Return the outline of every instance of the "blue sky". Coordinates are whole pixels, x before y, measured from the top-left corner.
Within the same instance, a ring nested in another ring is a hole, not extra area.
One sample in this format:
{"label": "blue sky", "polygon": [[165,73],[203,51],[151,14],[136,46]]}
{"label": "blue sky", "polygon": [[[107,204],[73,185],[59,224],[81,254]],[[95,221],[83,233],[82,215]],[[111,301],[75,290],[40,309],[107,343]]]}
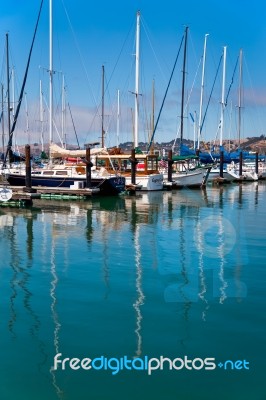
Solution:
{"label": "blue sky", "polygon": [[[117,91],[120,90],[120,106],[121,110],[119,138],[121,142],[132,140],[132,116],[134,112],[134,96],[129,92],[134,90],[135,69],[134,64],[136,11],[141,11],[140,98],[140,117],[139,140],[147,140],[151,116],[152,81],[155,81],[155,120],[159,111],[185,26],[189,26],[186,84],[186,100],[189,99],[184,122],[184,137],[193,139],[193,125],[189,113],[199,113],[201,70],[200,60],[203,51],[204,35],[208,32],[203,109],[205,110],[223,46],[227,46],[226,87],[227,92],[240,48],[243,48],[243,102],[241,136],[245,137],[265,134],[266,78],[265,70],[266,64],[265,50],[266,38],[266,6],[263,1],[210,0],[183,2],[171,0],[159,1],[118,1],[53,0],[54,28],[54,77],[55,117],[57,129],[61,132],[61,82],[64,74],[66,86],[66,100],[70,106],[80,144],[98,140],[101,132],[101,92],[102,64],[105,68],[105,113],[106,146],[116,145],[117,117]],[[5,34],[9,31],[10,55],[10,65],[15,69],[15,102],[18,97],[39,7],[40,0],[15,0],[11,2],[0,2],[0,28],[1,82],[6,86],[5,55]],[[16,142],[40,142],[39,82],[42,81],[44,104],[48,103],[48,9],[49,0],[45,0],[26,87],[26,100],[23,104],[16,134]],[[154,140],[160,142],[175,139],[180,126],[180,113],[182,56],[180,55]],[[203,129],[203,140],[214,140],[219,125],[222,76],[220,68]],[[236,138],[237,120],[238,73],[236,73],[225,112],[224,138]],[[68,143],[76,143],[70,115],[66,112],[66,139]],[[44,128],[47,133],[48,109],[44,105]],[[55,141],[59,140],[55,132]]]}

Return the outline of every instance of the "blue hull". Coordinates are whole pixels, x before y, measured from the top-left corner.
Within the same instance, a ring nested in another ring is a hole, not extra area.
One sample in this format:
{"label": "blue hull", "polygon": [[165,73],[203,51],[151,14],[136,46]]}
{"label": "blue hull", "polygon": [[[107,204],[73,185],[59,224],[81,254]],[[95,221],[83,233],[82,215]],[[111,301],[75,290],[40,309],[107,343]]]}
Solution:
{"label": "blue hull", "polygon": [[[105,178],[91,178],[91,188],[99,188],[102,195],[115,195],[125,191],[125,177],[109,177]],[[33,187],[40,186],[49,187],[68,188],[72,185],[77,181],[84,182],[84,186],[86,187],[86,180],[83,178],[76,178],[56,176],[52,177],[40,176],[31,176],[31,184]],[[13,174],[9,174],[8,181],[11,186],[25,186],[25,175]]]}

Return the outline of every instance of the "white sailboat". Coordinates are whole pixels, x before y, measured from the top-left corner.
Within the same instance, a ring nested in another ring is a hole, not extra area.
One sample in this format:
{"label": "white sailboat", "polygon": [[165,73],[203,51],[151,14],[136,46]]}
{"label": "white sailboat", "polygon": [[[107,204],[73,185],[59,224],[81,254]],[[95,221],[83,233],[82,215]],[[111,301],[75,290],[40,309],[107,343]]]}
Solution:
{"label": "white sailboat", "polygon": [[[141,154],[135,156],[139,162],[136,171],[136,183],[140,188],[141,190],[150,191],[159,190],[163,190],[163,174],[159,173],[158,168],[157,157],[154,155],[150,155]],[[139,73],[140,51],[140,11],[137,12],[136,33],[136,46],[135,85],[135,105],[134,128],[134,147],[137,148],[139,144],[138,140],[139,130]],[[131,176],[126,176],[126,184],[129,185],[131,184]],[[128,154],[128,160],[130,157]]]}
{"label": "white sailboat", "polygon": [[[209,173],[209,168],[202,167],[198,167],[195,162],[191,167],[191,160],[187,159],[187,160],[180,156],[180,158],[177,162],[173,164],[174,168],[174,172],[172,174],[172,182],[167,181],[168,173],[166,170],[164,174],[165,186],[170,186],[175,188],[190,187],[200,187],[204,185],[207,181]],[[184,109],[184,96],[186,69],[187,40],[188,27],[185,28],[184,54],[183,58],[182,87],[181,110],[180,140],[181,146],[183,141],[183,131]],[[206,50],[206,36],[205,38],[204,55]],[[185,161],[188,164],[185,167]]]}
{"label": "white sailboat", "polygon": [[[68,157],[86,157],[86,150],[77,150],[75,155],[69,151],[53,143],[53,129],[54,125],[53,110],[53,76],[54,72],[53,65],[53,7],[52,0],[49,3],[49,91],[49,138],[50,162],[45,168],[35,167],[31,169],[31,186],[62,187],[69,188],[74,190],[79,189],[85,189],[89,191],[96,189],[102,194],[109,195],[122,193],[125,189],[125,178],[117,175],[115,172],[102,174],[101,171],[91,171],[90,187],[86,188],[87,180],[86,167],[86,163],[80,164],[78,159],[71,164],[66,162]],[[7,178],[10,185],[17,186],[25,186],[25,182],[26,172],[25,165],[7,170]],[[91,149],[91,153],[96,152],[103,152],[108,155],[106,149]],[[54,163],[54,159],[60,157],[63,162],[61,165]],[[62,104],[62,110],[66,106]]]}
{"label": "white sailboat", "polygon": [[[236,165],[233,163],[232,164],[227,166],[227,174],[228,174],[232,177],[234,181],[257,181],[259,178],[258,174],[255,171],[255,167],[254,169],[248,168],[243,165],[242,168],[242,173],[240,173],[240,169],[239,165],[240,164]],[[239,60],[239,81],[238,104],[238,138],[239,144],[240,146],[241,124],[241,120],[242,98],[242,63],[243,53],[242,49],[240,49]]]}

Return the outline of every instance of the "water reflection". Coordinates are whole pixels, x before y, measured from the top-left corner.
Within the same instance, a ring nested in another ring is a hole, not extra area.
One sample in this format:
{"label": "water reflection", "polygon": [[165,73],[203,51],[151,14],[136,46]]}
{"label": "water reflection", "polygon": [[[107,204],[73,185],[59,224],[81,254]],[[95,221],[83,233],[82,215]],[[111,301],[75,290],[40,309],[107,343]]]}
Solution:
{"label": "water reflection", "polygon": [[[19,335],[19,317],[24,311],[28,318],[26,322],[29,339],[38,345],[38,370],[44,375],[44,368],[50,372],[49,378],[56,394],[60,399],[67,395],[61,375],[50,369],[53,356],[69,346],[65,332],[71,323],[85,332],[84,336],[90,341],[92,336],[98,351],[107,335],[97,337],[97,324],[104,330],[113,332],[108,337],[114,348],[120,344],[118,336],[122,331],[137,357],[145,354],[148,338],[154,333],[148,331],[150,325],[155,331],[166,316],[173,321],[168,326],[173,327],[179,317],[181,322],[175,332],[184,346],[192,336],[191,322],[195,314],[206,324],[214,304],[224,308],[229,300],[241,301],[247,294],[246,265],[250,262],[247,249],[246,224],[249,209],[259,213],[264,208],[265,186],[259,183],[254,185],[233,185],[229,187],[214,187],[199,191],[189,190],[140,194],[115,198],[93,199],[87,202],[59,202],[47,200],[34,203],[34,208],[29,210],[1,210],[0,221],[1,252],[8,251],[9,264],[5,268],[8,272],[8,301],[9,310],[8,327],[10,336],[15,342]],[[78,315],[76,319],[70,320],[69,304]],[[151,323],[154,307],[159,318]],[[169,313],[172,303],[175,313]],[[76,349],[73,343],[71,349]]]}
{"label": "water reflection", "polygon": [[[55,239],[56,238],[52,237],[51,256],[51,261],[50,259],[51,267],[51,283],[50,287],[51,307],[51,314],[54,325],[53,336],[54,355],[60,353],[60,333],[61,325],[59,321],[59,316],[56,308],[57,304],[57,299],[56,292],[59,279],[58,278],[56,269],[55,252]],[[50,373],[52,378],[52,383],[55,389],[57,395],[59,399],[63,399],[64,393],[60,387],[57,381],[57,377],[52,365],[50,369]]]}
{"label": "water reflection", "polygon": [[[22,322],[24,327],[25,319],[27,322],[26,327],[32,344],[37,343],[38,349],[38,358],[37,367],[40,372],[47,360],[47,353],[44,341],[40,338],[41,320],[34,304],[34,295],[32,289],[32,284],[33,278],[32,274],[33,264],[33,251],[35,243],[34,238],[34,222],[36,219],[36,214],[31,211],[20,212],[7,210],[6,215],[1,216],[1,226],[5,248],[2,253],[7,264],[5,268],[9,270],[10,280],[9,279],[10,287],[9,306],[10,316],[7,322],[10,335],[14,341],[19,341]],[[21,250],[22,244],[25,245],[26,241],[26,254]],[[24,224],[20,225],[17,220],[22,216]]]}
{"label": "water reflection", "polygon": [[141,262],[141,250],[139,241],[140,239],[140,226],[136,226],[134,233],[135,260],[136,268],[136,300],[133,306],[136,312],[136,327],[135,331],[137,339],[137,347],[135,355],[136,357],[140,357],[142,353],[142,338],[141,331],[142,327],[141,325],[143,317],[141,312],[141,308],[144,304],[145,297],[143,292],[142,285],[142,274],[143,274]]}

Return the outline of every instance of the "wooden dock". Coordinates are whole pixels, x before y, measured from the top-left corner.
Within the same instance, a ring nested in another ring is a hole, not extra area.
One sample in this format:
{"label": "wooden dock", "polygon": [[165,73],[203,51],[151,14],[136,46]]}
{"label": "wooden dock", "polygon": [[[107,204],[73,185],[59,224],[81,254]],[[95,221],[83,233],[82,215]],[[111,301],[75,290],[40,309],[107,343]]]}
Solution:
{"label": "wooden dock", "polygon": [[0,202],[0,206],[18,206],[22,205],[25,206],[32,205],[34,199],[50,199],[48,198],[55,199],[70,200],[72,199],[85,200],[91,197],[91,196],[99,193],[100,189],[96,188],[74,189],[67,188],[49,187],[33,187],[30,189],[24,187],[16,186],[8,186],[8,188],[12,190],[12,197],[9,201]]}

